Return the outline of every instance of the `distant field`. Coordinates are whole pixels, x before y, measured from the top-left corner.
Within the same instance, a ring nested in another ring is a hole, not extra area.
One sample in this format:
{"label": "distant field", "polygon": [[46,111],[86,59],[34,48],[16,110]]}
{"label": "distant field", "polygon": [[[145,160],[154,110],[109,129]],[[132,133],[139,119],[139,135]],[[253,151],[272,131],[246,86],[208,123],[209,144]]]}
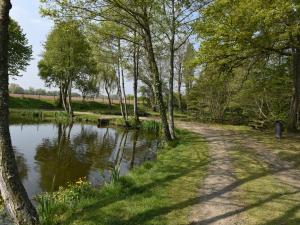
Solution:
{"label": "distant field", "polygon": [[[43,110],[62,111],[63,109],[58,107],[56,103],[57,97],[51,96],[26,95],[18,95],[12,94],[14,95],[10,95],[10,109],[17,110],[24,110],[28,111],[37,110]],[[111,108],[109,107],[107,99],[101,99],[99,98],[94,100],[90,99],[83,100],[82,98],[78,97],[73,97],[72,102],[73,110],[79,112],[90,112],[98,114],[120,115],[120,111],[119,104],[118,100],[114,100]],[[133,108],[132,101],[127,101],[127,108],[130,115],[133,115]],[[149,111],[144,107],[140,107],[139,111],[140,115],[144,116],[148,115],[147,111]]]}

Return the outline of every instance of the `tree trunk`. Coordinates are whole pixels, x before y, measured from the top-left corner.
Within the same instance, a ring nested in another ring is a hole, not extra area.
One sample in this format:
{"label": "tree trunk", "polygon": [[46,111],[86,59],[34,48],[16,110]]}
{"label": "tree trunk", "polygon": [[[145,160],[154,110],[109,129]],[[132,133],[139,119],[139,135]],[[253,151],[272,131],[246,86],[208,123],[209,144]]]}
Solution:
{"label": "tree trunk", "polygon": [[68,113],[71,119],[72,117],[73,119],[73,115],[72,102],[72,81],[70,81],[68,88]]}
{"label": "tree trunk", "polygon": [[121,64],[120,60],[121,56],[121,47],[120,38],[118,41],[118,58],[117,73],[117,92],[119,99],[120,108],[121,114],[123,118],[125,125],[128,126],[128,123],[124,112],[123,105],[122,95],[121,86]]}
{"label": "tree trunk", "polygon": [[[138,106],[138,98],[137,94],[138,90],[138,82],[139,64],[139,47],[136,46],[136,44],[134,44],[134,51],[133,55],[134,67],[133,75],[134,75],[133,83],[134,95],[134,114],[135,122],[138,123],[139,123]],[[136,38],[136,33],[135,36]]]}
{"label": "tree trunk", "polygon": [[175,4],[174,0],[172,0],[172,18],[171,31],[170,50],[170,66],[169,85],[169,93],[168,98],[169,96],[168,103],[169,121],[170,133],[173,139],[175,138],[175,134],[174,117],[174,68],[175,48]]}
{"label": "tree trunk", "polygon": [[39,224],[38,216],[36,211],[30,200],[20,179],[12,146],[9,128],[9,114],[8,103],[9,99],[8,84],[8,34],[9,12],[11,5],[9,0],[1,0],[0,3],[0,188],[2,197],[7,208],[15,224],[20,225],[35,225]]}
{"label": "tree trunk", "polygon": [[300,49],[295,49],[293,57],[293,68],[294,80],[294,93],[290,109],[290,111],[287,126],[288,131],[295,132],[297,131],[298,117],[299,110],[300,92]]}
{"label": "tree trunk", "polygon": [[59,108],[62,108],[63,104],[62,101],[63,103],[63,96],[62,91],[63,93],[62,87],[60,84],[59,91],[59,97],[57,105]]}
{"label": "tree trunk", "polygon": [[66,84],[61,87],[63,87],[62,94],[62,101],[65,112],[68,113],[67,100],[67,94],[68,88],[67,90],[68,84]]}
{"label": "tree trunk", "polygon": [[112,104],[110,94],[106,85],[105,86],[105,90],[107,94],[107,96],[109,103],[109,108],[112,109]]}
{"label": "tree trunk", "polygon": [[124,72],[123,68],[121,72],[122,80],[122,87],[123,93],[124,105],[124,109],[125,113],[126,121],[128,121],[128,117],[127,102],[126,93],[125,89],[124,78]]}
{"label": "tree trunk", "polygon": [[178,78],[178,101],[179,109],[183,114],[182,98],[181,88],[182,84],[182,65],[181,61],[179,65]]}
{"label": "tree trunk", "polygon": [[169,87],[168,104],[169,120],[170,132],[173,140],[175,138],[174,123],[174,92],[173,94],[174,86],[174,41],[175,41],[172,36],[172,38],[170,46],[170,68],[169,83]]}
{"label": "tree trunk", "polygon": [[[156,99],[159,107],[161,120],[162,125],[165,138],[168,141],[172,141],[172,137],[169,128],[166,112],[165,104],[163,99],[162,88],[162,84],[159,73],[156,60],[155,58],[152,40],[149,22],[145,20],[144,34],[143,36],[147,53],[147,57],[150,68],[150,70],[154,77],[155,85],[155,89]],[[145,11],[145,18],[149,18]]]}
{"label": "tree trunk", "polygon": [[153,112],[157,112],[157,103],[155,94],[155,90],[153,89],[156,89],[151,86],[150,87],[150,96],[151,94],[150,99],[151,107]]}

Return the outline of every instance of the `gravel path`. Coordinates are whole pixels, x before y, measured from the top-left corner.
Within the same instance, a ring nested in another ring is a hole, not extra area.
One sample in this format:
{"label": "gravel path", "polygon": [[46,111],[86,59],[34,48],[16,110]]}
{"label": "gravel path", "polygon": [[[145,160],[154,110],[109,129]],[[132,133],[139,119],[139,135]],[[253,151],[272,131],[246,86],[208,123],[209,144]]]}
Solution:
{"label": "gravel path", "polygon": [[208,170],[208,173],[203,183],[199,192],[199,198],[200,200],[198,204],[194,206],[190,216],[190,223],[195,224],[204,225],[208,224],[213,225],[232,225],[245,224],[244,220],[238,212],[242,211],[244,205],[240,205],[233,197],[236,193],[235,189],[240,183],[234,178],[230,160],[228,155],[228,151],[233,145],[227,141],[228,132],[223,131],[206,125],[194,123],[178,122],[177,126],[200,134],[207,140],[210,150],[210,157],[211,163]]}

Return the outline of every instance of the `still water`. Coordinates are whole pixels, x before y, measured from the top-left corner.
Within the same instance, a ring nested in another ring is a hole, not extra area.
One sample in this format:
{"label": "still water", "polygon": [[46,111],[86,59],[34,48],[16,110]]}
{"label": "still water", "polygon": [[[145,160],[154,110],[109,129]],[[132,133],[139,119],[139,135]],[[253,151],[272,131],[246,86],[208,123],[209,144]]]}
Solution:
{"label": "still water", "polygon": [[98,128],[92,125],[87,125],[75,124],[71,125],[57,124],[36,124],[32,125],[11,125],[10,129],[19,171],[24,185],[30,197],[42,192],[49,191],[55,191],[61,186],[65,186],[69,183],[75,182],[80,178],[86,177],[93,185],[100,185],[111,180],[111,170],[117,165],[120,169],[120,175],[124,175],[132,168],[138,166],[145,161],[155,159],[158,145],[158,139],[156,134],[149,132],[133,131],[129,131],[119,128]]}

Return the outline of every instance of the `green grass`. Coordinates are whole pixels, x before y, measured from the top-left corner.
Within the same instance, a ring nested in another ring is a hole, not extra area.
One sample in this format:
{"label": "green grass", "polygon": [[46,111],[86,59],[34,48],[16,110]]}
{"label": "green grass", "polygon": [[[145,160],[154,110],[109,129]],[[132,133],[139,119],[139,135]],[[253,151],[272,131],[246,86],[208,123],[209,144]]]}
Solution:
{"label": "green grass", "polygon": [[247,219],[246,225],[296,225],[300,224],[300,204],[299,200],[300,196],[300,191],[296,188],[288,185],[276,178],[265,163],[259,160],[253,149],[246,149],[242,146],[237,146],[232,150],[230,154],[232,158],[238,185],[237,190],[237,197],[240,201],[239,202],[244,205],[242,212],[243,217]]}
{"label": "green grass", "polygon": [[180,131],[179,136],[180,138],[175,148],[166,147],[159,151],[157,162],[147,162],[140,167],[135,169],[126,176],[121,178],[118,182],[111,183],[96,192],[95,196],[83,199],[77,204],[75,208],[70,209],[66,208],[52,216],[57,219],[58,224],[97,225],[142,225],[146,224],[159,225],[165,225],[188,224],[188,215],[191,207],[199,201],[198,196],[198,189],[204,177],[207,170],[208,160],[208,150],[204,141],[198,136],[191,133]]}
{"label": "green grass", "polygon": [[9,101],[10,108],[17,109],[37,109],[50,110],[57,109],[57,107],[55,105],[55,104],[54,100],[44,99],[23,98],[21,98],[11,97],[10,96]]}

